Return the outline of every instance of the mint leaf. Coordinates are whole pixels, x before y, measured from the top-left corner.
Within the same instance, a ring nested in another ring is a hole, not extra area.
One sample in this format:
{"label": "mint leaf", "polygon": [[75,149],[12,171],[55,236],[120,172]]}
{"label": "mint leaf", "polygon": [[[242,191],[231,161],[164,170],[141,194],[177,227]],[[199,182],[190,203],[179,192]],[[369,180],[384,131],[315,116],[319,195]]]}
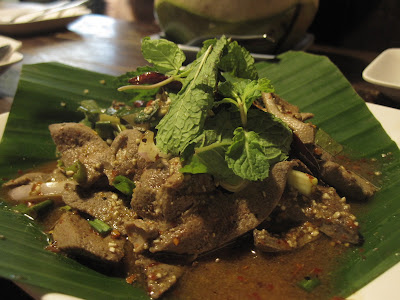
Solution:
{"label": "mint leaf", "polygon": [[238,127],[234,132],[233,144],[227,150],[225,158],[229,167],[233,170],[234,173],[242,178],[254,181],[258,180],[262,180],[268,176],[270,166],[269,161],[263,150],[263,146],[260,142],[259,135],[253,131],[246,132],[242,127]]}
{"label": "mint leaf", "polygon": [[205,124],[203,133],[194,140],[196,143],[196,148],[208,146],[216,142],[221,142],[225,140],[232,140],[233,134],[234,129],[240,126],[240,121],[237,117],[237,113],[231,113],[227,111],[221,111],[214,116],[208,118],[206,124]]}
{"label": "mint leaf", "polygon": [[249,121],[247,131],[240,126],[235,130],[233,140],[231,145],[227,150],[225,158],[229,166],[235,174],[245,179],[252,180],[262,180],[268,177],[270,166],[279,161],[286,159],[290,150],[290,146],[292,139],[292,131],[279,119],[268,113],[254,109],[249,111]]}
{"label": "mint leaf", "polygon": [[226,179],[235,176],[231,169],[227,165],[225,158],[225,154],[226,150],[230,144],[230,140],[225,142],[217,142],[208,146],[203,147],[196,149],[195,154],[191,158],[187,164],[181,169],[181,172],[186,173],[198,174],[199,173],[207,173],[213,175],[219,179]]}
{"label": "mint leaf", "polygon": [[273,92],[274,89],[269,80],[265,78],[254,80],[239,78],[235,77],[228,73],[224,73],[223,75],[226,81],[220,82],[218,86],[218,90],[221,95],[225,97],[222,102],[226,103],[230,103],[238,107],[240,113],[243,127],[246,127],[247,123],[247,112],[248,110],[256,99],[261,97],[262,92]]}
{"label": "mint leaf", "polygon": [[[242,89],[241,94],[245,104],[246,108],[247,111],[256,99],[261,97],[263,91],[264,92],[268,93],[270,92],[274,92],[274,89],[269,80],[265,78],[260,78],[262,79],[254,80],[252,81],[248,84]],[[239,87],[242,88],[242,86]]]}
{"label": "mint leaf", "polygon": [[185,165],[181,170],[182,172],[195,174],[202,173],[207,173],[213,175],[218,180],[234,184],[240,181],[240,177],[234,174],[232,170],[229,168],[225,159],[225,153],[230,144],[232,143],[233,131],[237,126],[238,122],[234,116],[228,112],[223,111],[213,117],[209,118],[202,134],[193,141],[196,142],[195,154],[187,161]]}
{"label": "mint leaf", "polygon": [[158,72],[168,75],[177,75],[182,65],[186,58],[182,50],[174,43],[170,41],[163,39],[153,40],[147,37],[142,40],[142,52],[143,56],[148,62],[152,63]]}
{"label": "mint leaf", "polygon": [[243,78],[254,80],[258,79],[258,74],[254,63],[254,59],[249,52],[243,47],[241,47],[235,40],[228,45],[228,50],[227,54],[223,56],[219,65],[219,66],[223,71],[231,73],[233,76]]}
{"label": "mint leaf", "polygon": [[257,109],[250,109],[248,112],[248,130],[251,130],[255,132],[259,135],[263,149],[271,164],[287,159],[290,149],[292,141],[292,130],[280,119],[269,113],[264,112]]}
{"label": "mint leaf", "polygon": [[178,155],[183,152],[188,145],[192,143],[194,139],[202,133],[205,120],[209,110],[211,109],[214,103],[214,90],[217,84],[218,64],[222,53],[227,43],[226,38],[221,38],[216,44],[195,61],[191,67],[191,71],[184,80],[182,88],[171,101],[171,105],[168,112],[163,118],[157,126],[158,131],[157,138],[157,146],[164,152]]}
{"label": "mint leaf", "polygon": [[247,111],[255,100],[261,97],[262,92],[274,92],[274,89],[269,79],[263,78],[256,80],[244,79],[235,77],[228,73],[223,73],[223,77],[227,80],[219,83],[218,88],[219,93],[226,97],[231,98],[238,103],[244,103]]}
{"label": "mint leaf", "polygon": [[196,58],[198,58],[204,54],[210,46],[215,46],[218,40],[219,39],[214,38],[212,39],[210,39],[203,41],[202,46],[198,52],[197,51]]}

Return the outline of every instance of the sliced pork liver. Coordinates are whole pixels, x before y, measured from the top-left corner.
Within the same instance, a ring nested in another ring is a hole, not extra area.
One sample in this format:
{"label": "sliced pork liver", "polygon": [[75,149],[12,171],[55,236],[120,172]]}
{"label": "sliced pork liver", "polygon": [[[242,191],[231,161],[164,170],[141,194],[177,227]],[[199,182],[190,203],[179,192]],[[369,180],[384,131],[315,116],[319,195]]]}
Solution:
{"label": "sliced pork liver", "polygon": [[57,248],[67,253],[92,259],[113,263],[119,262],[124,256],[124,239],[114,239],[109,235],[104,237],[93,230],[88,221],[79,216],[79,215],[67,212],[63,214],[53,229],[53,239],[55,240]]}
{"label": "sliced pork liver", "polygon": [[163,263],[141,255],[139,255],[135,263],[139,268],[142,274],[144,274],[145,280],[144,280],[147,287],[147,291],[149,295],[152,299],[156,299],[160,297],[164,292],[171,288],[176,282],[183,274],[187,268],[185,266],[175,265]]}
{"label": "sliced pork liver", "polygon": [[159,219],[169,221],[174,219],[191,207],[196,205],[200,202],[205,200],[203,196],[215,190],[215,184],[211,176],[204,174],[199,174],[194,176],[182,174],[179,170],[183,167],[179,158],[174,158],[163,164],[154,166],[146,169],[136,184],[131,203],[131,207],[135,210],[138,215],[144,218]]}
{"label": "sliced pork liver", "polygon": [[87,174],[87,178],[86,182],[81,184],[85,186],[90,186],[104,176],[104,169],[111,169],[112,154],[110,148],[104,140],[92,129],[80,123],[62,123],[60,124],[53,124],[49,126],[50,133],[56,145],[57,149],[62,155],[62,161],[66,167],[73,165],[76,161],[80,161],[85,166]]}
{"label": "sliced pork liver", "polygon": [[321,175],[322,179],[327,183],[332,186],[336,188],[340,194],[347,197],[352,200],[365,200],[373,196],[378,189],[368,181],[364,179],[358,175],[339,164],[335,162],[327,160],[329,161],[322,161],[320,165]]}
{"label": "sliced pork liver", "polygon": [[[265,220],[278,203],[286,186],[287,172],[298,163],[293,161],[277,163],[271,170],[269,178],[263,182],[254,182],[245,189],[237,193],[228,193],[210,186],[208,189],[202,185],[197,175],[192,175],[191,191],[197,191],[196,202],[171,222],[168,229],[160,231],[156,238],[152,235],[149,240],[148,232],[141,237],[148,243],[150,252],[170,252],[180,254],[199,254],[222,246],[239,236],[253,229]],[[157,181],[154,187],[162,191],[165,186],[170,184],[168,174]],[[178,195],[185,195],[184,191],[188,188],[183,179],[179,183],[175,182],[174,186]],[[133,202],[148,202],[147,193],[133,197]],[[156,202],[163,197],[163,193],[155,193],[150,203]],[[137,234],[140,234],[140,230],[133,230],[131,238],[137,240]],[[139,196],[146,198],[139,200]]]}
{"label": "sliced pork liver", "polygon": [[124,203],[123,199],[120,199],[116,193],[109,191],[86,190],[75,184],[71,183],[67,183],[65,186],[65,190],[63,194],[63,200],[65,203],[73,208],[88,214],[105,222],[112,227],[118,230],[120,233],[125,234],[125,223],[126,223],[137,217],[133,210],[129,209]]}
{"label": "sliced pork liver", "polygon": [[312,117],[312,114],[304,114],[300,113],[298,107],[290,104],[285,101],[275,94],[271,93],[263,93],[262,98],[264,105],[264,109],[268,112],[274,115],[279,118],[289,126],[298,137],[304,144],[313,144],[315,139],[315,133],[316,129],[315,126],[310,123],[305,123],[304,120]]}
{"label": "sliced pork liver", "polygon": [[115,138],[110,147],[113,159],[111,163],[111,169],[107,169],[106,173],[111,184],[116,175],[123,175],[133,179],[136,173],[144,169],[146,165],[146,161],[138,154],[138,147],[143,135],[141,132],[136,129],[127,129],[118,134],[119,135]]}

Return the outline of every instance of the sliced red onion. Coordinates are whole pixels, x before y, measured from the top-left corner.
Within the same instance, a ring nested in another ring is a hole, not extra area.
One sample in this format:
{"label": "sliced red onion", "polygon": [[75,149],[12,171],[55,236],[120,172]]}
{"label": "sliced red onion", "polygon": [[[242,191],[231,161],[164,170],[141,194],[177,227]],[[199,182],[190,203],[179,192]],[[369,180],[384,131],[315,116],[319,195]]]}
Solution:
{"label": "sliced red onion", "polygon": [[53,200],[61,199],[65,184],[68,181],[63,181],[59,182],[32,183],[26,185],[22,185],[12,189],[8,192],[8,196],[9,196],[11,200],[24,202],[27,201],[40,201],[46,199],[55,199]]}

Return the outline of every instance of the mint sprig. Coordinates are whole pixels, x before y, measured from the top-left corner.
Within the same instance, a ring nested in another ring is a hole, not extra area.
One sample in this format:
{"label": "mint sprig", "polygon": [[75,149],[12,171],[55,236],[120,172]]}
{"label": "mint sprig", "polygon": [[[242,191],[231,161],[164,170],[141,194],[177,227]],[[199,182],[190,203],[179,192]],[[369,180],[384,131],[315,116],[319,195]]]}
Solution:
{"label": "mint sprig", "polygon": [[274,92],[274,89],[269,80],[265,78],[262,78],[257,80],[253,80],[235,77],[228,73],[224,73],[223,75],[226,81],[219,83],[218,88],[219,93],[223,95],[225,98],[216,104],[229,103],[237,107],[240,113],[242,124],[245,128],[247,125],[247,112],[255,100],[261,97],[262,92]]}
{"label": "mint sprig", "polygon": [[[261,97],[263,92],[275,92],[268,78],[259,78],[251,54],[236,43],[222,37],[205,41],[195,61],[183,68],[184,56],[176,45],[170,41],[143,39],[142,51],[146,60],[153,64],[152,68],[170,76],[167,80],[150,86],[125,86],[118,90],[147,88],[148,89],[158,88],[173,80],[182,81],[182,89],[176,94],[169,94],[171,102],[168,112],[157,125],[156,145],[162,151],[173,155],[180,156],[186,161],[180,172],[196,174],[205,173],[213,175],[216,179],[232,185],[248,180],[262,180],[268,177],[271,165],[288,157],[292,136],[292,132],[283,122],[272,115],[253,108],[252,105],[255,100]],[[234,108],[227,111],[221,108],[227,104]],[[209,116],[213,110],[215,115]]]}
{"label": "mint sprig", "polygon": [[186,57],[182,50],[174,43],[170,41],[163,39],[153,40],[147,37],[142,40],[142,52],[143,56],[148,62],[152,63],[157,71],[166,75],[174,75],[178,74],[181,67],[183,63],[186,59]]}
{"label": "mint sprig", "polygon": [[198,141],[194,154],[181,171],[185,173],[207,173],[212,175],[217,179],[228,183],[237,182],[237,177],[248,180],[262,180],[268,177],[270,168],[273,164],[281,160],[285,160],[288,156],[292,139],[292,133],[288,126],[279,119],[272,115],[256,109],[251,109],[248,113],[249,119],[247,129],[240,126],[240,120],[232,113],[219,114],[210,120],[204,134],[197,139]]}
{"label": "mint sprig", "polygon": [[242,47],[235,41],[232,41],[227,47],[227,53],[222,57],[220,63],[218,67],[226,73],[229,73],[236,77],[243,78],[247,78],[253,80],[258,79],[258,73],[254,63],[255,63],[254,59],[251,55],[246,49]]}
{"label": "mint sprig", "polygon": [[237,175],[245,179],[252,180],[261,180],[268,177],[269,169],[269,160],[263,150],[263,141],[255,131],[245,131],[242,127],[238,127],[234,132],[234,136],[231,144],[226,152],[226,161],[228,165],[233,171]]}
{"label": "mint sprig", "polygon": [[191,70],[183,82],[182,88],[176,96],[172,98],[172,102],[168,112],[157,126],[158,132],[156,137],[157,145],[162,151],[176,155],[180,155],[191,142],[202,133],[205,120],[209,111],[214,106],[214,92],[217,82],[217,67],[222,53],[227,43],[227,38],[221,38],[214,46],[210,45],[207,51],[194,62],[191,66]]}

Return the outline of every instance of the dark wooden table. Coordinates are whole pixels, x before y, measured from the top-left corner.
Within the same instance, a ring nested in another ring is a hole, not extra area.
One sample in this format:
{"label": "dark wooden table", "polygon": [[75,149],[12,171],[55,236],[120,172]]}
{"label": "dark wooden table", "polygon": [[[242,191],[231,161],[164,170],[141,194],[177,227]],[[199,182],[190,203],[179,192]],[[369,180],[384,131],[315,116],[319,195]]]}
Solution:
{"label": "dark wooden table", "polygon": [[116,75],[122,74],[146,63],[141,54],[140,50],[141,38],[159,32],[158,26],[153,23],[134,23],[115,19],[102,15],[89,15],[81,18],[69,25],[67,30],[50,33],[45,33],[27,37],[20,36],[12,37],[23,42],[20,51],[24,56],[23,61],[15,65],[0,76],[0,113],[9,111],[13,96],[16,89],[20,72],[23,64],[28,64],[54,61],[98,72]]}
{"label": "dark wooden table", "polygon": [[[140,53],[140,42],[143,37],[159,32],[159,27],[154,23],[136,23],[114,19],[103,15],[89,15],[81,18],[69,25],[67,30],[26,37],[14,37],[24,42],[20,51],[24,56],[23,61],[15,65],[5,73],[0,76],[0,113],[9,111],[17,85],[20,71],[23,64],[55,61],[82,68],[114,75],[118,75],[142,65],[146,64]],[[361,74],[363,70],[379,53],[370,52],[359,50],[352,50],[319,45],[312,45],[308,51],[316,54],[327,55],[339,68],[365,101],[393,107],[400,108],[400,104],[395,102],[381,94],[375,86],[364,81]]]}
{"label": "dark wooden table", "polygon": [[[116,75],[124,73],[146,64],[141,55],[140,48],[141,38],[159,32],[158,26],[153,23],[134,23],[115,19],[101,15],[87,15],[70,24],[67,30],[26,37],[14,37],[22,41],[23,45],[20,51],[24,56],[23,61],[15,65],[0,76],[0,113],[9,111],[17,85],[20,72],[23,64],[28,64],[54,61],[94,71]],[[382,95],[375,86],[366,82],[362,78],[362,70],[379,54],[360,50],[341,49],[318,45],[313,45],[308,51],[317,54],[327,55],[339,68],[361,96],[366,101],[393,107],[400,108],[399,104]],[[7,280],[0,280],[0,287],[4,296],[10,294],[9,299],[32,299]]]}

